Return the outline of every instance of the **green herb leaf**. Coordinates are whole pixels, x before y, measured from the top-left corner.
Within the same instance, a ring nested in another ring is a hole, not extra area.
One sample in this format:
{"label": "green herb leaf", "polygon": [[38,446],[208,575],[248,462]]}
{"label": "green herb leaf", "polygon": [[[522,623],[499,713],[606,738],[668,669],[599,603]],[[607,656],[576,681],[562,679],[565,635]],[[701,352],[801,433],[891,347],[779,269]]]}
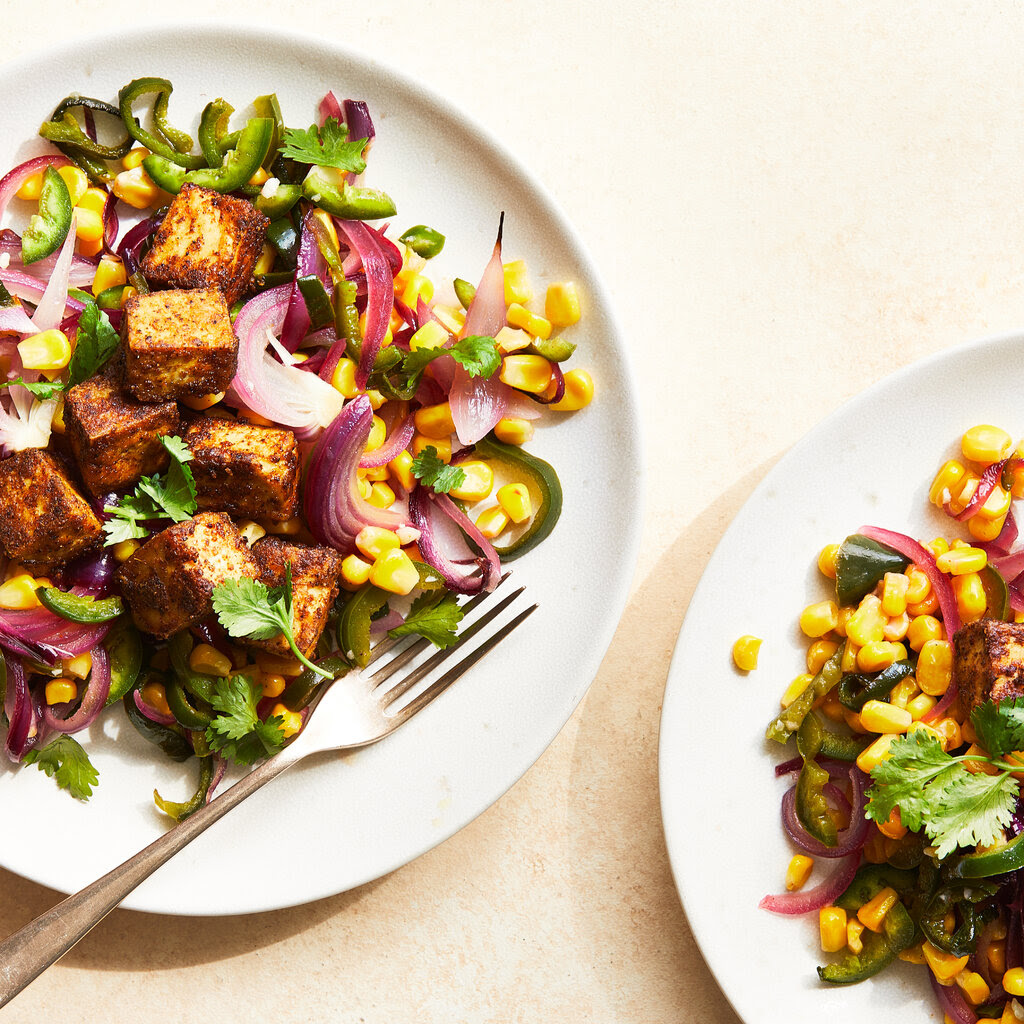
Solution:
{"label": "green herb leaf", "polygon": [[919,730],[893,741],[889,748],[889,757],[881,761],[870,773],[874,784],[867,792],[868,799],[867,816],[877,821],[886,821],[895,806],[900,806],[901,821],[909,830],[918,831],[931,809],[926,787],[948,773],[967,772],[944,751],[936,737]]}
{"label": "green herb leaf", "polygon": [[347,127],[335,118],[328,118],[321,129],[312,124],[308,130],[284,128],[281,152],[282,157],[293,159],[304,163],[337,168],[344,171],[359,174],[365,170],[366,163],[362,153],[369,139],[349,140]]}
{"label": "green herb leaf", "polygon": [[272,755],[281,749],[284,741],[283,720],[278,716],[274,716],[265,721],[259,719],[256,709],[262,694],[261,688],[247,675],[239,674],[232,677],[219,679],[214,683],[211,704],[218,714],[206,729],[206,738],[211,748],[227,758],[245,766]]}
{"label": "green herb leaf", "polygon": [[414,458],[411,467],[413,475],[426,486],[431,487],[436,493],[448,493],[452,488],[461,486],[466,481],[466,474],[462,469],[445,464],[440,458],[436,448],[431,445],[424,448],[422,452]]}
{"label": "green herb leaf", "polygon": [[998,703],[989,701],[977,707],[971,714],[971,721],[978,736],[978,744],[994,757],[1024,749],[1024,697],[1018,697],[1011,700],[1005,700]]}
{"label": "green herb leaf", "polygon": [[[394,637],[415,634],[422,635],[439,648],[448,647],[456,638],[456,630],[464,615],[455,594],[447,593],[439,602],[433,594],[421,595],[414,604],[403,623],[389,631],[389,636]],[[417,606],[424,597],[430,598],[430,602]]]}
{"label": "green herb leaf", "polygon": [[472,335],[460,340],[450,347],[415,349],[405,355],[402,362],[401,372],[404,376],[406,387],[412,387],[416,385],[428,365],[435,359],[443,355],[449,355],[465,368],[470,376],[489,378],[501,367],[501,357],[493,337]]}
{"label": "green herb leaf", "polygon": [[941,815],[936,815],[925,823],[926,834],[936,845],[939,859],[946,857],[959,846],[965,848],[993,843],[1002,828],[1009,824],[1013,817],[1017,799],[1018,785],[1013,776],[1005,772],[995,775],[982,773],[972,774],[963,769],[962,774],[950,775],[931,787],[940,790],[931,798],[941,809]]}
{"label": "green herb leaf", "polygon": [[14,385],[19,385],[24,387],[35,397],[43,401],[54,398],[64,390],[65,386],[64,382],[58,380],[52,382],[44,380],[29,383],[20,376],[14,380],[0,384],[0,387],[8,387]]}
{"label": "green herb leaf", "polygon": [[99,775],[82,746],[70,735],[62,734],[54,738],[43,748],[30,750],[22,757],[25,763],[34,764],[48,776],[54,778],[60,788],[68,790],[75,799],[86,800],[92,795],[93,788],[98,782]]}
{"label": "green herb leaf", "polygon": [[69,379],[66,386],[72,387],[94,375],[115,352],[120,342],[118,333],[112,326],[105,312],[101,311],[95,302],[89,301],[80,316],[77,331],[75,349],[68,366]]}

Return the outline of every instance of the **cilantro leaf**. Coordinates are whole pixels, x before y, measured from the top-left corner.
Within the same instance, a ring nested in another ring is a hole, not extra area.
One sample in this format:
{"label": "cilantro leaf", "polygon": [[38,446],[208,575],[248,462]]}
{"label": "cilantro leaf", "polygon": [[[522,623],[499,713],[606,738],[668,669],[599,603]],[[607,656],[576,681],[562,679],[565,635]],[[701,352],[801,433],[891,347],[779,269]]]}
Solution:
{"label": "cilantro leaf", "polygon": [[939,790],[932,798],[940,811],[925,822],[925,832],[936,845],[939,859],[946,857],[957,848],[992,844],[1001,829],[1012,821],[1017,799],[1018,785],[1014,777],[1005,771],[993,776],[983,773],[972,774],[964,770],[955,776],[948,776],[939,784],[928,788]]}
{"label": "cilantro leaf", "polygon": [[1024,696],[999,702],[988,701],[974,709],[971,715],[971,721],[978,736],[978,743],[993,756],[997,757],[1005,754],[1024,749]]}
{"label": "cilantro leaf", "polygon": [[369,139],[349,140],[347,127],[335,118],[328,118],[320,130],[313,124],[308,130],[284,128],[281,156],[305,163],[337,168],[344,171],[359,174],[365,170],[366,163],[362,153]]}
{"label": "cilantro leaf", "polygon": [[411,467],[413,475],[422,483],[438,493],[448,493],[452,488],[461,486],[466,481],[466,474],[462,469],[445,464],[440,458],[433,444],[425,447],[421,453],[414,458]]}
{"label": "cilantro leaf", "polygon": [[68,366],[68,387],[72,387],[92,376],[101,368],[114,353],[120,342],[119,334],[112,326],[107,316],[95,302],[88,301],[80,316],[77,329],[75,349]]}
{"label": "cilantro leaf", "polygon": [[284,741],[283,722],[279,715],[264,721],[258,717],[257,706],[261,697],[261,688],[248,676],[240,674],[232,677],[218,679],[213,685],[211,704],[217,713],[206,730],[206,738],[211,748],[226,758],[246,766],[277,753]]}
{"label": "cilantro leaf", "polygon": [[401,369],[407,387],[415,387],[426,368],[433,360],[444,355],[449,355],[466,370],[471,377],[481,376],[487,379],[500,369],[501,359],[495,339],[488,336],[471,335],[456,342],[449,347],[426,348],[412,350],[404,356]]}
{"label": "cilantro leaf", "polygon": [[886,821],[895,806],[900,806],[901,821],[909,830],[918,831],[930,810],[925,788],[948,772],[966,772],[942,748],[936,737],[921,730],[913,732],[894,741],[889,748],[889,756],[878,764],[871,773],[874,784],[867,792],[869,802],[866,814],[876,821]]}
{"label": "cilantro leaf", "polygon": [[61,381],[52,381],[41,380],[34,382],[27,382],[21,376],[0,386],[7,387],[14,385],[19,385],[26,388],[33,396],[43,401],[54,398],[64,390],[65,384]]}
{"label": "cilantro leaf", "polygon": [[439,648],[448,647],[456,638],[456,630],[465,613],[457,602],[456,594],[448,593],[438,602],[433,594],[420,596],[432,598],[430,602],[425,602],[417,608],[421,599],[417,599],[403,623],[389,631],[389,636],[396,637],[413,634],[422,635]]}
{"label": "cilantro leaf", "polygon": [[86,800],[92,795],[93,788],[98,782],[99,775],[82,746],[70,735],[60,734],[42,748],[29,750],[23,757],[24,763],[34,764],[48,776],[54,778],[60,788],[68,790],[75,799]]}

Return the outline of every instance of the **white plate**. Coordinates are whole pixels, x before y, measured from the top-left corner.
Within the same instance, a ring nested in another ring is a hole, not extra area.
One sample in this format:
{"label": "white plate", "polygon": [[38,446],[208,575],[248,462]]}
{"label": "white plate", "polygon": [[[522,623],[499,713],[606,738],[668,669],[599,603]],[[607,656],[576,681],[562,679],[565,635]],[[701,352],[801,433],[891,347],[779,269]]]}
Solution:
{"label": "white plate", "polygon": [[[205,103],[223,95],[243,117],[253,97],[276,90],[289,125],[308,127],[326,90],[368,101],[377,131],[366,182],[391,192],[398,205],[394,236],[415,223],[428,223],[447,235],[445,250],[430,268],[438,280],[477,279],[491,253],[500,210],[505,210],[505,257],[526,259],[537,294],[552,280],[574,279],[581,288],[585,319],[570,334],[579,344],[578,364],[592,368],[599,397],[587,410],[540,429],[530,449],[555,464],[565,487],[565,512],[551,539],[512,567],[541,607],[516,634],[407,727],[373,748],[345,758],[329,757],[296,767],[218,824],[141,887],[124,905],[138,909],[175,914],[227,914],[269,910],[331,895],[384,875],[452,835],[500,797],[538,757],[565,723],[595,675],[621,613],[635,562],[641,518],[641,457],[632,377],[605,290],[575,233],[553,202],[513,156],[459,112],[396,72],[324,41],[237,26],[136,32],[89,40],[0,68],[5,113],[0,140],[5,167],[44,149],[35,132],[59,100],[72,91],[114,101],[119,87],[135,77],[160,75],[172,80],[171,121],[194,128]],[[87,739],[102,779],[90,803],[78,804],[35,769],[0,773],[4,826],[0,838],[0,865],[62,891],[75,891],[157,837],[166,827],[151,802],[154,785],[169,799],[182,799],[193,789],[195,770],[168,763],[116,712],[102,717]]]}
{"label": "white plate", "polygon": [[[778,712],[778,698],[790,679],[804,671],[807,642],[796,622],[806,604],[827,598],[830,588],[815,566],[819,550],[870,523],[922,538],[959,535],[959,527],[928,504],[928,485],[943,460],[955,453],[963,430],[976,423],[993,423],[1024,437],[1024,416],[1014,370],[1024,352],[1024,335],[988,339],[948,351],[896,373],[845,405],[797,444],[767,475],[728,529],[708,565],[690,603],[671,664],[661,722],[659,774],[663,820],[672,869],[691,927],[707,962],[738,1014],[749,1024],[782,1020],[858,1024],[866,1020],[890,1020],[896,1004],[905,1023],[941,1020],[923,969],[900,963],[860,986],[825,987],[816,979],[815,966],[822,962],[815,915],[790,919],[757,909],[764,894],[781,891],[792,848],[781,830],[780,799],[789,782],[774,779],[773,766],[793,752],[763,738],[766,725]],[[737,637],[748,632],[764,639],[757,670],[745,676],[732,666],[731,647]],[[809,885],[825,874],[818,867]]]}

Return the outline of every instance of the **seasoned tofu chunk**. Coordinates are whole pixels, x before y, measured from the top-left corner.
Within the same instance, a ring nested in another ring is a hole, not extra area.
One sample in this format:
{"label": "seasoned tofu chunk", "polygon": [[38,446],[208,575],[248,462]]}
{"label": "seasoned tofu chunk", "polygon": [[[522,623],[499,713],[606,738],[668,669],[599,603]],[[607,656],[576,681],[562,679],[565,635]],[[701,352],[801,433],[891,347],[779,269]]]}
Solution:
{"label": "seasoned tofu chunk", "polygon": [[190,290],[176,289],[137,295],[128,301],[124,313],[125,385],[137,400],[152,402],[173,400],[225,391],[235,375],[238,346],[223,293],[213,288]]}
{"label": "seasoned tofu chunk", "polygon": [[70,389],[65,398],[64,414],[67,437],[86,487],[97,496],[124,489],[134,484],[144,475],[161,471],[167,467],[169,457],[159,439],[163,435],[175,434],[179,425],[179,409],[175,402],[143,403],[136,400],[113,377],[93,377]]}
{"label": "seasoned tofu chunk", "polygon": [[119,582],[138,628],[157,637],[166,638],[212,614],[212,593],[216,585],[231,579],[258,577],[258,563],[227,514],[206,512],[184,522],[173,525],[146,541],[119,569]]}
{"label": "seasoned tofu chunk", "polygon": [[[271,536],[254,543],[252,552],[259,567],[259,579],[271,588],[283,585],[287,577],[287,565],[291,565],[292,583],[292,625],[297,647],[309,658],[314,652],[325,627],[329,613],[339,589],[342,556],[332,548],[298,544]],[[267,640],[249,641],[251,646],[277,654],[289,654],[290,648],[281,634]]]}
{"label": "seasoned tofu chunk", "polygon": [[229,307],[245,292],[251,281],[253,270],[262,252],[269,220],[247,201],[186,183],[172,202],[147,254],[140,265],[144,276],[154,282],[178,288],[220,288]]}
{"label": "seasoned tofu chunk", "polygon": [[295,435],[289,430],[206,417],[197,419],[186,428],[183,437],[194,457],[190,465],[195,479],[199,508],[228,512],[237,518],[266,519],[283,522],[297,513],[299,477],[299,451]]}
{"label": "seasoned tofu chunk", "polygon": [[966,712],[990,699],[998,701],[1024,695],[1024,623],[1012,623],[991,619],[982,619],[962,627],[953,637],[954,656],[953,673],[958,686],[961,704]]}
{"label": "seasoned tofu chunk", "polygon": [[31,571],[53,569],[96,545],[102,534],[102,525],[89,503],[74,487],[64,469],[51,454],[39,449],[26,449],[0,461],[0,544],[9,557],[23,563]]}

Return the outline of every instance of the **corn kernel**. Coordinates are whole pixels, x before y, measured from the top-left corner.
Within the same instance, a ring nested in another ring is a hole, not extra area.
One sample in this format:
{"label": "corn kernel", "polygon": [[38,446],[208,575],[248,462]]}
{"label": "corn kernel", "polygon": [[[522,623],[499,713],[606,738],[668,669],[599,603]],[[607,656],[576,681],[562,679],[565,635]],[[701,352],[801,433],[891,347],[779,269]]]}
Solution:
{"label": "corn kernel", "polygon": [[506,354],[522,350],[532,344],[532,338],[523,330],[514,327],[503,326],[494,337],[500,353]]}
{"label": "corn kernel", "polygon": [[586,370],[580,369],[567,370],[564,375],[565,389],[563,397],[560,401],[550,404],[549,408],[554,411],[563,412],[577,411],[589,405],[593,398],[594,392],[594,384],[591,376]]}
{"label": "corn kernel", "polygon": [[23,610],[35,608],[40,606],[36,591],[36,579],[27,573],[23,572],[17,575],[9,577],[0,587],[0,608],[15,610]]}
{"label": "corn kernel", "polygon": [[377,508],[386,509],[393,505],[396,499],[395,492],[387,483],[376,481],[371,484],[371,492],[367,500],[369,504]]}
{"label": "corn kernel", "polygon": [[793,679],[783,692],[780,701],[782,708],[787,708],[801,695],[814,678],[810,673],[805,673],[797,676]]}
{"label": "corn kernel", "polygon": [[909,586],[909,579],[905,574],[887,572],[883,577],[882,609],[890,617],[902,615],[906,610],[907,602],[906,596]]}
{"label": "corn kernel", "polygon": [[189,658],[190,668],[195,672],[222,677],[230,673],[232,666],[230,658],[225,654],[208,644],[198,644],[191,652]]}
{"label": "corn kernel", "polygon": [[906,676],[898,682],[890,693],[888,702],[897,707],[906,709],[909,703],[919,692],[915,678],[912,676]]}
{"label": "corn kernel", "polygon": [[929,492],[929,501],[941,508],[950,501],[953,495],[962,487],[967,471],[963,464],[955,460],[949,460],[940,468],[931,485]]}
{"label": "corn kernel", "polygon": [[102,189],[95,187],[88,187],[75,205],[78,210],[90,210],[102,217],[106,206],[108,194]]}
{"label": "corn kernel", "polygon": [[400,548],[400,543],[397,534],[390,530],[379,527],[368,526],[363,528],[355,538],[355,545],[359,551],[372,561],[376,560],[388,551]]}
{"label": "corn kernel", "polygon": [[86,208],[76,207],[75,212],[75,232],[78,239],[87,242],[101,241],[104,236],[104,228],[101,215],[92,210]]}
{"label": "corn kernel", "polygon": [[902,644],[888,642],[883,640],[869,642],[860,649],[857,656],[857,664],[860,671],[868,673],[879,672],[890,666],[897,661],[906,659],[906,651]]}
{"label": "corn kernel", "polygon": [[826,906],[819,909],[819,929],[821,949],[825,952],[837,952],[845,947],[847,940],[847,913],[842,907]]}
{"label": "corn kernel", "polygon": [[983,424],[972,427],[965,432],[962,438],[961,447],[964,457],[971,461],[987,465],[1003,460],[1009,456],[1014,447],[1012,438],[1006,431],[991,425]]}
{"label": "corn kernel", "polygon": [[136,209],[142,209],[170,202],[172,198],[153,182],[140,164],[132,169],[120,172],[111,184],[111,191],[122,201]]}
{"label": "corn kernel", "polygon": [[939,739],[944,751],[955,749],[962,745],[962,733],[959,723],[951,717],[946,717],[935,723],[933,727]]}
{"label": "corn kernel", "polygon": [[285,690],[287,683],[285,677],[279,674],[261,672],[259,675],[259,682],[262,692],[263,698],[275,698],[281,695]]}
{"label": "corn kernel", "polygon": [[907,641],[912,649],[919,652],[928,641],[942,639],[943,629],[940,620],[930,615],[921,615],[915,617],[911,622],[907,632]]}
{"label": "corn kernel", "polygon": [[77,205],[88,189],[89,183],[88,177],[82,169],[73,165],[66,165],[57,169],[57,173],[64,181],[67,186],[72,206]]}
{"label": "corn kernel", "polygon": [[987,555],[985,550],[968,546],[951,550],[939,556],[936,560],[936,564],[940,571],[956,576],[961,576],[979,571],[987,565]]}
{"label": "corn kernel", "polygon": [[86,652],[71,659],[66,659],[62,661],[62,671],[65,676],[79,680],[87,678],[92,668],[92,656],[90,652]]}
{"label": "corn kernel", "polygon": [[415,350],[441,347],[447,343],[450,337],[449,331],[441,324],[433,320],[429,320],[420,327],[411,337],[409,343],[411,350]]}
{"label": "corn kernel", "polygon": [[410,491],[416,483],[416,479],[412,471],[413,456],[409,451],[403,451],[388,463],[388,467],[398,482],[406,491]]}
{"label": "corn kernel", "polygon": [[504,443],[514,445],[521,445],[526,443],[534,437],[534,428],[532,423],[528,420],[520,418],[501,418],[493,429],[496,438]]}
{"label": "corn kernel", "polygon": [[1004,520],[1010,508],[1012,497],[1010,492],[997,483],[995,484],[976,514],[976,518],[993,522]]}
{"label": "corn kernel", "polygon": [[372,482],[387,482],[390,478],[390,471],[388,465],[372,467],[368,467],[359,471],[364,475],[366,479]]}
{"label": "corn kernel", "polygon": [[484,536],[489,539],[495,539],[503,532],[510,522],[507,512],[498,504],[481,512],[476,521],[477,527]]}
{"label": "corn kernel", "polygon": [[922,948],[922,943],[918,943],[902,951],[898,955],[899,959],[905,962],[921,965],[926,963]]}
{"label": "corn kernel", "polygon": [[863,947],[862,934],[864,930],[863,924],[855,918],[847,920],[846,931],[846,946],[853,954],[858,955],[863,951]]}
{"label": "corn kernel", "polygon": [[1009,995],[1017,997],[1024,996],[1024,968],[1018,967],[1014,967],[1005,972],[1002,978],[1002,983],[1005,990]]}
{"label": "corn kernel", "polygon": [[937,593],[932,589],[927,595],[924,600],[916,603],[908,603],[908,614],[914,617],[921,615],[931,615],[935,613],[940,609]]}
{"label": "corn kernel", "polygon": [[[382,347],[393,344],[393,334],[389,323],[382,338],[380,343]],[[367,333],[367,313],[364,311],[359,317],[358,321],[361,337],[365,337]]]}
{"label": "corn kernel", "polygon": [[924,693],[919,693],[907,702],[906,709],[910,714],[914,721],[919,721],[929,715],[937,703],[936,698]]}
{"label": "corn kernel", "polygon": [[869,732],[884,733],[903,733],[908,729],[913,720],[911,713],[885,702],[876,700],[868,700],[860,710],[861,723]]}
{"label": "corn kernel", "polygon": [[543,356],[528,354],[514,354],[503,357],[499,378],[506,384],[529,393],[540,394],[546,389],[551,379],[551,364]]}
{"label": "corn kernel", "polygon": [[846,624],[847,634],[858,646],[862,646],[873,641],[881,641],[884,637],[884,629],[888,619],[883,613],[880,600],[873,595],[867,595]]}
{"label": "corn kernel", "polygon": [[68,703],[76,699],[78,691],[77,685],[73,680],[65,678],[56,678],[48,681],[45,686],[45,698],[47,705],[53,706],[57,704]]}
{"label": "corn kernel", "polygon": [[[948,505],[947,511],[954,515],[960,514],[967,506],[973,498],[980,484],[980,478],[969,470],[965,475],[958,491],[955,491]],[[932,552],[938,557],[939,552]]]}
{"label": "corn kernel", "polygon": [[496,493],[497,502],[505,511],[514,523],[519,524],[529,520],[533,513],[532,504],[529,491],[525,484],[516,482],[501,486]]}
{"label": "corn kernel", "polygon": [[979,1005],[987,1000],[990,994],[990,988],[979,973],[965,969],[956,976],[956,983],[963,993],[967,1002],[974,1006]]}
{"label": "corn kernel", "polygon": [[743,671],[752,671],[756,669],[759,651],[762,642],[760,638],[750,635],[745,635],[738,638],[734,643],[732,650],[732,656],[736,667]]}
{"label": "corn kernel", "polygon": [[982,617],[987,609],[988,599],[981,578],[975,571],[967,574],[953,577],[951,582],[956,599],[958,611],[963,622],[968,623],[976,620]]}
{"label": "corn kernel", "polygon": [[987,758],[990,754],[984,749],[975,743],[970,745],[964,753],[964,757],[972,758],[962,762],[964,768],[973,774],[979,774],[996,775],[1000,773],[1000,769],[984,760],[974,760],[973,758]]}
{"label": "corn kernel", "polygon": [[888,757],[889,748],[893,741],[897,738],[897,734],[883,734],[862,751],[856,760],[856,764],[863,772],[870,774],[871,770]]}
{"label": "corn kernel", "polygon": [[891,642],[895,642],[904,640],[907,634],[911,620],[906,612],[896,617],[890,616],[883,631],[884,639]]}
{"label": "corn kernel", "polygon": [[296,516],[283,521],[265,520],[260,524],[267,533],[280,536],[294,536],[300,533],[304,528],[304,524],[300,517]]}
{"label": "corn kernel", "polygon": [[59,370],[67,366],[73,353],[68,337],[59,329],[51,329],[30,336],[22,341],[17,346],[23,365],[26,369],[49,370]]}
{"label": "corn kernel", "polygon": [[489,464],[478,460],[467,460],[459,464],[459,468],[466,474],[463,482],[451,488],[449,492],[452,497],[460,500],[473,502],[483,500],[490,495],[494,481],[494,474]]}
{"label": "corn kernel", "polygon": [[433,282],[428,278],[419,274],[414,274],[409,279],[402,291],[401,298],[404,303],[412,309],[416,310],[420,297],[428,304],[433,297],[434,289]]}
{"label": "corn kernel", "polygon": [[209,409],[220,402],[224,399],[225,392],[219,392],[198,396],[187,396],[181,399],[182,403],[186,405],[187,407],[196,411],[203,411]]}
{"label": "corn kernel", "polygon": [[358,586],[367,582],[370,578],[371,564],[353,554],[343,559],[341,569],[344,580],[349,583]]}
{"label": "corn kernel", "polygon": [[265,242],[260,256],[257,261],[253,269],[253,275],[262,275],[267,274],[272,270],[276,255],[275,249],[269,244]]}
{"label": "corn kernel", "polygon": [[140,696],[145,704],[160,714],[167,716],[172,715],[167,701],[165,688],[163,684],[156,682],[148,682],[141,687]]}
{"label": "corn kernel", "polygon": [[859,652],[859,647],[849,639],[844,646],[841,661],[841,669],[843,673],[852,673],[857,671],[857,659]]}
{"label": "corn kernel", "polygon": [[[1011,493],[1014,498],[1024,497],[1024,463],[1014,461],[1007,468],[1008,475],[1011,482]],[[1019,446],[1017,450],[1018,457],[1020,457],[1021,448]]]}
{"label": "corn kernel", "polygon": [[797,891],[805,885],[811,874],[814,866],[813,858],[802,854],[796,854],[792,858],[788,866],[786,874],[785,887],[787,891]]}
{"label": "corn kernel", "polygon": [[92,284],[93,295],[98,295],[109,288],[125,284],[127,280],[126,271],[121,261],[117,257],[105,256],[100,259]]}
{"label": "corn kernel", "polygon": [[238,523],[238,530],[244,542],[251,547],[258,540],[265,536],[267,532],[265,528],[261,525],[252,520],[246,520]]}
{"label": "corn kernel", "polygon": [[994,541],[1002,531],[1006,518],[1005,514],[1001,517],[993,520],[985,519],[980,514],[971,517],[967,522],[968,531],[973,539],[985,543]]}
{"label": "corn kernel", "polygon": [[385,552],[375,560],[371,569],[370,581],[373,585],[390,592],[402,595],[410,593],[419,582],[419,574],[408,555],[398,547]]}
{"label": "corn kernel", "polygon": [[289,738],[299,732],[302,727],[302,715],[298,712],[293,712],[284,705],[279,703],[273,706],[270,713],[270,717],[277,717],[281,719],[281,727],[285,738]]}
{"label": "corn kernel", "polygon": [[520,328],[532,336],[546,341],[551,336],[552,328],[550,321],[533,313],[518,303],[512,303],[507,309],[507,321],[510,326]]}
{"label": "corn kernel", "polygon": [[902,839],[907,833],[908,829],[903,825],[898,807],[895,807],[884,822],[876,822],[877,828],[882,834],[888,838],[896,840]]}
{"label": "corn kernel", "polygon": [[516,303],[528,303],[533,297],[533,292],[529,282],[527,267],[524,261],[517,260],[503,264],[504,290],[504,299],[506,306]]}
{"label": "corn kernel", "polygon": [[884,887],[876,896],[860,907],[857,913],[858,920],[868,929],[875,932],[881,932],[886,914],[898,901],[898,895],[895,890],[890,887]]}
{"label": "corn kernel", "polygon": [[[435,304],[432,308],[433,315],[440,321],[442,326],[453,335],[458,335],[465,326],[465,312],[461,309],[442,304]],[[393,330],[399,329],[400,325],[393,325]]]}
{"label": "corn kernel", "polygon": [[121,162],[124,170],[131,170],[141,165],[142,161],[151,154],[148,149],[141,147],[134,147],[123,157]]}
{"label": "corn kernel", "polygon": [[925,599],[931,590],[931,583],[926,573],[915,565],[910,565],[905,573],[908,579],[908,588],[906,596],[908,605],[919,603]]}
{"label": "corn kernel", "polygon": [[571,282],[553,283],[547,289],[545,300],[545,316],[553,326],[562,327],[570,326],[579,321],[581,313],[579,299],[575,283]]}
{"label": "corn kernel", "polygon": [[806,607],[801,614],[799,620],[800,627],[806,636],[814,638],[820,638],[832,630],[838,622],[838,609],[834,601],[823,601]]}
{"label": "corn kernel", "polygon": [[368,500],[372,492],[372,484],[367,480],[361,477],[357,481],[357,485],[360,496],[364,500]]}
{"label": "corn kernel", "polygon": [[14,194],[17,198],[29,201],[34,201],[40,199],[45,171],[39,171],[25,179]]}
{"label": "corn kernel", "polygon": [[414,456],[418,456],[428,447],[434,448],[439,459],[446,464],[450,463],[452,455],[452,447],[450,439],[432,439],[420,434],[415,434],[411,443],[410,448]]}
{"label": "corn kernel", "polygon": [[387,430],[384,421],[379,417],[374,414],[368,439],[365,448],[367,452],[378,449],[386,439]]}
{"label": "corn kernel", "polygon": [[836,560],[840,546],[837,544],[829,544],[822,548],[817,560],[819,571],[828,578],[834,580],[836,577]]}
{"label": "corn kernel", "polygon": [[305,669],[303,665],[295,657],[278,655],[263,651],[256,651],[253,656],[255,662],[261,673],[279,674],[289,678],[299,677]]}
{"label": "corn kernel", "polygon": [[817,674],[828,660],[838,651],[838,646],[835,642],[826,640],[817,640],[808,647],[806,662],[808,673]]}
{"label": "corn kernel", "polygon": [[113,546],[113,552],[115,560],[119,562],[127,561],[138,549],[140,545],[138,541],[133,539],[127,539]]}
{"label": "corn kernel", "polygon": [[425,406],[417,410],[414,416],[414,423],[417,431],[426,437],[440,439],[447,439],[454,433],[455,429],[450,403],[446,401],[437,405]]}
{"label": "corn kernel", "polygon": [[355,383],[356,365],[354,361],[346,357],[341,357],[332,375],[331,383],[334,388],[347,399],[354,398],[359,394],[359,390]]}

